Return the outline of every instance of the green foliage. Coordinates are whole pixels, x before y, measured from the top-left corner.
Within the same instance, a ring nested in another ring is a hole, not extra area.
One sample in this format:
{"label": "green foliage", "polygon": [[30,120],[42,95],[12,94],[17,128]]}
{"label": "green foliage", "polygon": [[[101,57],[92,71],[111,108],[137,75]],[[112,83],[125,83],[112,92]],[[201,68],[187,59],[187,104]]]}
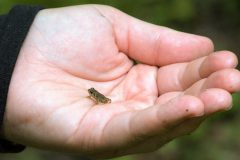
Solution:
{"label": "green foliage", "polygon": [[[158,0],[143,0],[131,1],[123,0],[119,1],[103,0],[0,0],[0,14],[6,13],[13,6],[17,4],[24,4],[41,5],[45,7],[59,7],[71,5],[76,5],[90,3],[105,4],[113,6],[131,15],[148,22],[166,26],[183,31],[210,37],[215,42],[216,50],[225,49],[240,53],[239,45],[240,37],[240,0],[223,0],[219,1],[215,0]],[[224,113],[219,113],[210,119],[208,119],[194,134],[173,141],[155,153],[133,156],[127,156],[114,159],[115,160],[146,160],[144,159],[155,160],[161,159],[168,160],[204,160],[202,159],[211,160],[238,160],[240,156],[239,150],[240,146],[240,141],[239,137],[240,129],[240,112],[238,106],[239,106],[240,94],[233,94],[233,107],[231,110]],[[0,155],[0,160],[11,160],[15,159],[22,160],[50,160],[58,159],[71,160],[80,159],[76,156],[61,155],[57,153],[48,152],[31,149],[27,149],[27,150],[19,154]]]}

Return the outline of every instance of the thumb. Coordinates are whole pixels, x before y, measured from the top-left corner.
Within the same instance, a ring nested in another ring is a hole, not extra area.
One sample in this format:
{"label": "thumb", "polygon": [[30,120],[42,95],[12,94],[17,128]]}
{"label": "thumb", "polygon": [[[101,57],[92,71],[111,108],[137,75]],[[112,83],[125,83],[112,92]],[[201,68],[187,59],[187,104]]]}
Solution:
{"label": "thumb", "polygon": [[147,64],[160,66],[169,64],[174,63],[190,61],[197,58],[205,56],[213,52],[214,47],[212,41],[208,38],[200,36],[177,31],[166,27],[159,26],[142,21],[128,15],[114,8],[106,6],[97,6],[96,7],[112,24],[117,44],[120,51],[125,53],[130,57],[136,60]]}

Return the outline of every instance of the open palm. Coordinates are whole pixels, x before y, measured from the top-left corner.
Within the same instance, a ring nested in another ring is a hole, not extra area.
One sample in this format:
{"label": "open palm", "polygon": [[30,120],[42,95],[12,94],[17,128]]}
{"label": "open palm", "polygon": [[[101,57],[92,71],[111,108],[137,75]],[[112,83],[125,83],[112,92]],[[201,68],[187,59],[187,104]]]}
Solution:
{"label": "open palm", "polygon": [[[4,127],[6,137],[20,143],[46,149],[69,152],[88,154],[93,156],[108,157],[155,150],[172,139],[191,132],[200,124],[202,118],[219,111],[226,110],[231,104],[231,98],[230,93],[239,90],[240,78],[239,72],[233,69],[238,62],[234,54],[226,51],[210,54],[214,50],[211,41],[207,38],[175,31],[170,29],[149,24],[133,18],[111,7],[92,5],[84,5],[64,8],[44,10],[39,12],[30,30],[21,50],[13,75],[9,91]],[[92,87],[112,100],[111,104],[98,104],[90,98],[87,90]],[[142,63],[134,65],[133,59]]]}

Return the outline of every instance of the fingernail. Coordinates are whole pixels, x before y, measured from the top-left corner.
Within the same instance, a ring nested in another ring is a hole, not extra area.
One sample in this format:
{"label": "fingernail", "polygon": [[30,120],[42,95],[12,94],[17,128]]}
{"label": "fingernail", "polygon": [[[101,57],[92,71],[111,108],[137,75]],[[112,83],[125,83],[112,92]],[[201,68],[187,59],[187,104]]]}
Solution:
{"label": "fingernail", "polygon": [[231,105],[224,110],[228,111],[231,110],[233,106],[234,105]]}

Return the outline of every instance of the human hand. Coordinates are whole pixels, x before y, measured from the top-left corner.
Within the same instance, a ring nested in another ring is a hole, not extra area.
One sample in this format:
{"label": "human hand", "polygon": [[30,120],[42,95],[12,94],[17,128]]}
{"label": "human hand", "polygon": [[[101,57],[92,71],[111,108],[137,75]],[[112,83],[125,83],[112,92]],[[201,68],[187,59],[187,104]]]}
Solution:
{"label": "human hand", "polygon": [[[175,31],[167,28],[145,23],[127,15],[111,7],[95,5],[84,5],[54,9],[41,10],[34,21],[22,47],[15,68],[10,85],[4,122],[4,129],[5,137],[13,141],[30,146],[52,150],[84,154],[95,157],[112,157],[135,153],[147,152],[155,150],[171,140],[182,135],[191,133],[200,123],[204,118],[214,113],[228,109],[231,105],[231,98],[230,93],[240,90],[240,76],[238,71],[233,69],[237,64],[236,56],[228,51],[210,54],[213,50],[213,43],[208,39],[203,37]],[[113,103],[100,105],[89,99],[87,90],[93,87],[111,99]],[[130,58],[135,59],[143,64],[134,65]]]}

